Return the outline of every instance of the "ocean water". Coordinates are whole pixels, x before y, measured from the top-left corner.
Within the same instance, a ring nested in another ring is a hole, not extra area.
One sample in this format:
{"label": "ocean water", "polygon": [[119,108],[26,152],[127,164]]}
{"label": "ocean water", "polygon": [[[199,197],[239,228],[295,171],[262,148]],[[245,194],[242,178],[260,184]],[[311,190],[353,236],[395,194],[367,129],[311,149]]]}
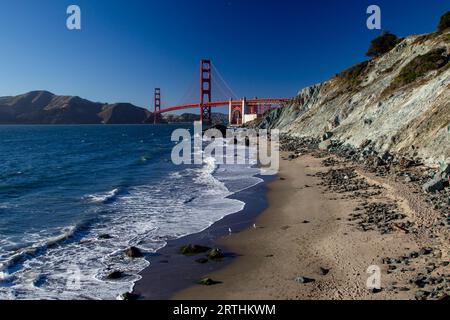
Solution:
{"label": "ocean water", "polygon": [[[166,244],[168,240],[199,232],[225,216],[242,210],[246,203],[227,198],[233,194],[262,182],[251,158],[246,165],[217,165],[215,158],[205,158],[203,164],[175,166],[170,157],[174,143],[170,139],[173,130],[181,125],[143,126],[0,126],[0,299],[115,299],[123,293],[132,290],[135,281],[140,279],[138,273],[151,264],[151,255]],[[123,252],[131,246],[136,246],[144,250],[149,259],[129,259]],[[106,276],[117,269],[126,275],[118,280],[111,280]],[[181,127],[194,131],[188,124]]]}

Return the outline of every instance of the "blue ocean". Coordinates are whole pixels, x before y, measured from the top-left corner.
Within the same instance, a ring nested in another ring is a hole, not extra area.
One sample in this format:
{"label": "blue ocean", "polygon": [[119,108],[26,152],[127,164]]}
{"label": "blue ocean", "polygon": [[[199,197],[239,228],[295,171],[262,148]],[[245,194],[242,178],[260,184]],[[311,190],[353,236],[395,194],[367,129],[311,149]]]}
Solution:
{"label": "blue ocean", "polygon": [[[165,246],[167,241],[204,230],[223,217],[242,210],[246,203],[229,198],[230,195],[260,183],[259,172],[250,160],[247,165],[217,165],[215,158],[206,158],[202,165],[174,165],[171,160],[172,147],[176,144],[170,140],[173,130],[182,127],[193,131],[190,125],[100,126],[0,126],[0,299],[116,299],[119,295],[132,290],[134,283],[140,279],[139,272],[151,265],[151,259],[131,259],[123,253],[130,246],[140,247],[148,256]],[[118,270],[126,275],[120,279],[112,280],[107,275]]]}

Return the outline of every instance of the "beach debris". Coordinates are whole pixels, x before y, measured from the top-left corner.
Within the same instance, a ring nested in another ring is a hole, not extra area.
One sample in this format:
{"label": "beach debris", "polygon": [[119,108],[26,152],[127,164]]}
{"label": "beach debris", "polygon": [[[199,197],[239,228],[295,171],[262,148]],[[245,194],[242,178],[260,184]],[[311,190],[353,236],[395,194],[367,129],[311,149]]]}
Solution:
{"label": "beach debris", "polygon": [[445,185],[445,181],[438,175],[426,183],[424,184],[422,188],[424,192],[433,193],[443,190]]}
{"label": "beach debris", "polygon": [[143,257],[143,253],[142,252],[139,248],[135,247],[131,247],[125,251],[125,253],[128,257],[133,258],[139,258]]}
{"label": "beach debris", "polygon": [[253,224],[253,228],[256,229],[257,229],[257,228],[256,224]]}
{"label": "beach debris", "polygon": [[326,275],[330,272],[330,269],[325,268],[321,267],[320,266],[319,271],[320,274],[325,276]]}
{"label": "beach debris", "polygon": [[371,293],[376,294],[382,292],[383,289],[381,288],[371,288],[370,291]]}
{"label": "beach debris", "polygon": [[432,253],[433,251],[433,249],[429,247],[425,247],[427,248],[422,248],[419,252],[420,255],[428,255]]}
{"label": "beach debris", "polygon": [[212,260],[224,258],[224,255],[221,249],[215,248],[216,249],[212,249],[207,253],[207,257]]}
{"label": "beach debris", "polygon": [[230,228],[229,227],[228,231],[231,236],[232,233],[232,229]]}
{"label": "beach debris", "polygon": [[332,145],[332,141],[330,140],[326,140],[322,142],[321,142],[318,147],[320,151],[325,151],[329,150]]}
{"label": "beach debris", "polygon": [[210,278],[204,278],[200,280],[199,279],[198,284],[208,286],[219,284],[221,283],[220,281],[216,281]]}
{"label": "beach debris", "polygon": [[401,229],[408,234],[412,229],[412,223],[408,221],[399,222],[407,217],[403,214],[398,212],[396,203],[389,203],[375,202],[373,203],[368,203],[363,205],[363,210],[352,213],[350,215],[349,221],[355,221],[359,229],[365,232],[373,230],[378,230],[383,234],[392,233],[394,230]]}
{"label": "beach debris", "polygon": [[189,244],[188,245],[184,245],[180,248],[180,252],[184,255],[194,255],[207,252],[212,249],[210,248],[205,246]]}
{"label": "beach debris", "polygon": [[307,220],[305,220],[301,223],[305,224],[309,224],[311,222]]}
{"label": "beach debris", "polygon": [[418,300],[426,300],[426,299],[430,294],[430,292],[423,290],[418,290],[415,295],[415,299]]}
{"label": "beach debris", "polygon": [[332,157],[328,158],[322,161],[322,165],[325,167],[333,167],[339,165],[340,163],[339,161]]}
{"label": "beach debris", "polygon": [[333,132],[327,132],[322,136],[322,140],[325,141],[331,139],[333,136]]}
{"label": "beach debris", "polygon": [[296,282],[303,284],[312,283],[310,282],[315,282],[315,279],[310,278],[302,276],[295,278]]}

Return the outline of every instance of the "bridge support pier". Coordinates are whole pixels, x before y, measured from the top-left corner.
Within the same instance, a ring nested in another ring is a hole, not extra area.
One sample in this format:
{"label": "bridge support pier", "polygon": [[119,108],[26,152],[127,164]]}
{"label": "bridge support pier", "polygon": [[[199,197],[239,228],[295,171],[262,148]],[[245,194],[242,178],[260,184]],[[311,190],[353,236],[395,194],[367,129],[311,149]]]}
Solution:
{"label": "bridge support pier", "polygon": [[203,123],[207,123],[212,124],[212,115],[211,106],[205,106],[205,102],[210,103],[212,102],[211,91],[211,60],[201,60],[200,65],[200,116],[200,121]]}
{"label": "bridge support pier", "polygon": [[161,112],[160,114],[161,108],[161,92],[160,88],[155,88],[154,95],[154,124],[156,124],[158,123],[161,116]]}

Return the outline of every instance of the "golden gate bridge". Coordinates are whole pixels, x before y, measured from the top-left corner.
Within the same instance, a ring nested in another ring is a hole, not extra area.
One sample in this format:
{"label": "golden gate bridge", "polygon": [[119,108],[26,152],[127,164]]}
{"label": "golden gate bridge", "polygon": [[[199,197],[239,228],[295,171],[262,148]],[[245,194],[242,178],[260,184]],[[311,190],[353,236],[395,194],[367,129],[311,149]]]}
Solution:
{"label": "golden gate bridge", "polygon": [[[210,60],[204,59],[200,61],[200,97],[199,102],[162,107],[161,100],[161,88],[155,88],[154,95],[154,123],[158,123],[161,118],[161,114],[174,111],[189,109],[200,109],[200,122],[212,124],[212,108],[217,107],[224,107],[228,106],[229,112],[229,121],[230,125],[241,125],[247,122],[254,120],[272,108],[278,106],[282,106],[288,102],[291,98],[256,98],[248,99],[244,98],[238,99],[217,70],[212,64]],[[220,99],[213,102],[212,95],[212,89],[213,81],[219,90],[223,95],[227,95],[228,99]],[[218,80],[214,81],[213,70],[214,70]]]}

